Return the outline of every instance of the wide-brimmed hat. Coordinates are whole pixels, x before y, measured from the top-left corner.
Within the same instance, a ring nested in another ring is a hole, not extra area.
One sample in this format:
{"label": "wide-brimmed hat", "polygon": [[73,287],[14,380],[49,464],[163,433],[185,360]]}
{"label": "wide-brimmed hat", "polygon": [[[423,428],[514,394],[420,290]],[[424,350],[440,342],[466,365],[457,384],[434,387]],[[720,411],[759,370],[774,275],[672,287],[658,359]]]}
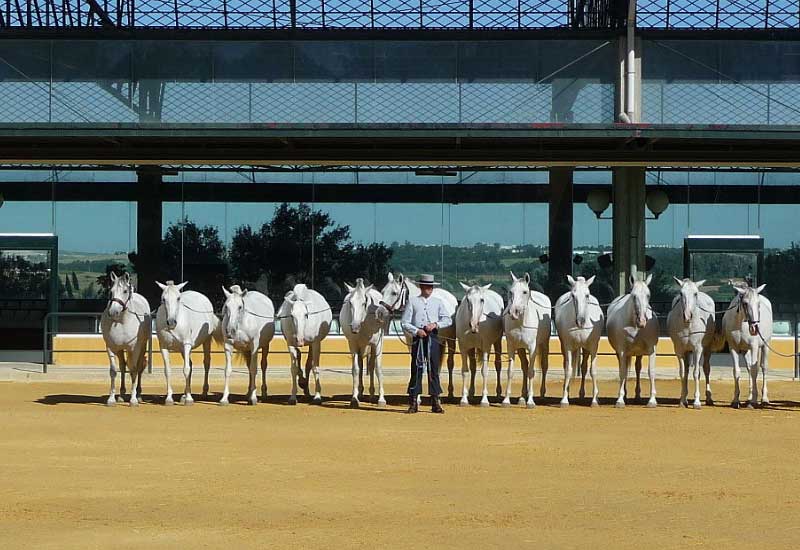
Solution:
{"label": "wide-brimmed hat", "polygon": [[421,274],[415,282],[420,285],[440,286],[440,283],[434,281],[434,276],[431,274]]}

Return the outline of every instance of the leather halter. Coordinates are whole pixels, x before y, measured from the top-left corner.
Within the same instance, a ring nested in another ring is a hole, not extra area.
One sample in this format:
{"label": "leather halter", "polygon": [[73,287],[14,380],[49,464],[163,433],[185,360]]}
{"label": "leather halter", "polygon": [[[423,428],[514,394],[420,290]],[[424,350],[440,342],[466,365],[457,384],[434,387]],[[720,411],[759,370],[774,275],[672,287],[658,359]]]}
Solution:
{"label": "leather halter", "polygon": [[[403,299],[408,293],[408,289],[404,282],[400,286],[400,291],[398,296],[392,304],[389,304],[382,300],[378,303],[388,310],[390,314],[395,312],[398,309],[404,305]],[[398,303],[401,305],[398,308]]]}
{"label": "leather halter", "polygon": [[127,302],[115,297],[110,299],[109,299],[107,308],[112,303],[118,303],[122,308],[122,312],[126,311],[134,293],[133,285],[129,282],[127,285],[129,292]]}

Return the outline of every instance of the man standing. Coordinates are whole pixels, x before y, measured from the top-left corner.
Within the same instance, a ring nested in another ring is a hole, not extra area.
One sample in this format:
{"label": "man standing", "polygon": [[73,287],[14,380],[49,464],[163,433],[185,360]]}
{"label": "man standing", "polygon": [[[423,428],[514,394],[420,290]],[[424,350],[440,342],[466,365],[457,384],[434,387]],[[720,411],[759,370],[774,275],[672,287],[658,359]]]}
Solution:
{"label": "man standing", "polygon": [[406,413],[418,413],[417,397],[422,391],[422,374],[427,364],[428,376],[428,386],[432,401],[432,413],[444,413],[439,397],[441,390],[439,375],[440,363],[440,343],[438,337],[438,330],[452,325],[452,319],[446,312],[444,303],[432,295],[434,286],[438,286],[432,274],[422,274],[416,282],[420,288],[420,295],[409,299],[401,320],[402,329],[414,338],[411,350],[411,375],[408,388],[409,398],[409,407]]}

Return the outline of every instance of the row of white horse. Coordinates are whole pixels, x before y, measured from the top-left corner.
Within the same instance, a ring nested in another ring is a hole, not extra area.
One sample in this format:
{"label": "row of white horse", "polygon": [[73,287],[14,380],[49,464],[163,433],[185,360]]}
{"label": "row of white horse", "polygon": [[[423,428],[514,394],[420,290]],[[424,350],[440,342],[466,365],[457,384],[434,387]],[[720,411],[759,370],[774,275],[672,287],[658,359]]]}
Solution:
{"label": "row of white horse", "polygon": [[[440,288],[433,289],[455,321],[438,335],[445,348],[449,375],[448,394],[453,395],[453,370],[456,347],[462,356],[462,406],[474,392],[477,359],[481,359],[482,388],[481,405],[488,406],[488,355],[494,350],[498,393],[504,406],[510,405],[515,356],[519,358],[523,374],[520,405],[535,407],[533,386],[536,357],[540,360],[542,375],[540,394],[544,397],[552,316],[561,344],[565,370],[562,406],[569,405],[569,387],[574,368],[580,367],[581,380],[580,397],[584,398],[587,370],[593,382],[592,405],[598,405],[597,354],[604,321],[609,341],[619,360],[619,390],[616,406],[625,407],[627,377],[631,359],[635,359],[637,400],[640,396],[642,357],[649,356],[650,397],[647,406],[656,406],[655,361],[659,330],[657,317],[649,305],[649,275],[644,281],[630,278],[631,291],[609,303],[606,320],[601,306],[589,290],[594,279],[567,277],[572,289],[558,298],[553,308],[547,295],[531,290],[529,274],[517,279],[512,272],[507,304],[488,286],[462,284],[465,294],[460,304],[452,293]],[[191,405],[192,349],[202,346],[205,376],[202,393],[207,396],[212,339],[223,342],[225,353],[225,387],[219,404],[228,405],[233,352],[242,352],[247,359],[250,377],[247,398],[254,406],[258,400],[256,383],[259,350],[261,354],[261,395],[266,399],[268,354],[278,319],[291,356],[292,388],[289,403],[296,404],[298,385],[310,396],[310,375],[314,374],[313,402],[322,402],[319,369],[321,342],[328,335],[333,317],[331,308],[322,295],[300,283],[287,293],[277,313],[270,299],[260,292],[243,290],[237,285],[223,289],[226,298],[221,323],[207,297],[170,281],[158,284],[162,291],[161,303],[156,313],[156,331],[165,368],[166,404],[173,404],[169,352],[182,354],[185,386],[180,402]],[[700,408],[700,364],[706,373],[706,402],[712,403],[709,381],[710,354],[727,341],[734,364],[735,391],[732,406],[739,407],[740,353],[744,354],[750,382],[749,405],[757,403],[757,373],[762,370],[762,403],[768,403],[766,377],[769,343],[772,333],[771,302],[759,293],[764,288],[736,287],[737,294],[723,314],[721,333],[715,330],[714,300],[698,289],[705,282],[675,279],[680,288],[666,321],[680,367],[682,381],[681,404],[688,407],[688,373],[691,365],[695,382],[694,408]],[[375,399],[375,377],[378,383],[377,405],[386,405],[382,367],[383,345],[393,314],[403,310],[409,297],[419,294],[419,288],[407,278],[390,274],[381,292],[357,278],[355,286],[349,286],[338,319],[351,351],[353,388],[350,406],[358,407],[364,392],[362,377],[365,365],[370,379],[369,398]],[[125,368],[129,369],[132,383],[130,405],[137,406],[150,327],[150,309],[146,299],[135,292],[129,276],[112,276],[111,296],[100,322],[110,361],[111,386],[107,405],[116,404],[115,383],[119,363],[123,371],[121,395],[125,394]],[[501,345],[505,334],[508,361],[505,390],[501,384]],[[309,347],[303,375],[301,349]]]}

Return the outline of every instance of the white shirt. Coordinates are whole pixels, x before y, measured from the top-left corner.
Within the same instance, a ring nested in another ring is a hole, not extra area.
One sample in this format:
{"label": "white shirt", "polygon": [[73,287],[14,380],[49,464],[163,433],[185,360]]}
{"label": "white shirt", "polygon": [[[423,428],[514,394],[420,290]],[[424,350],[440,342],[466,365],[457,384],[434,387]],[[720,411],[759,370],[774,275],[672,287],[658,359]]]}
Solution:
{"label": "white shirt", "polygon": [[420,295],[410,298],[405,308],[401,321],[401,326],[404,331],[410,335],[415,336],[418,330],[430,323],[436,323],[439,329],[446,328],[452,324],[452,320],[446,311],[444,303],[439,299],[433,296],[425,298]]}

